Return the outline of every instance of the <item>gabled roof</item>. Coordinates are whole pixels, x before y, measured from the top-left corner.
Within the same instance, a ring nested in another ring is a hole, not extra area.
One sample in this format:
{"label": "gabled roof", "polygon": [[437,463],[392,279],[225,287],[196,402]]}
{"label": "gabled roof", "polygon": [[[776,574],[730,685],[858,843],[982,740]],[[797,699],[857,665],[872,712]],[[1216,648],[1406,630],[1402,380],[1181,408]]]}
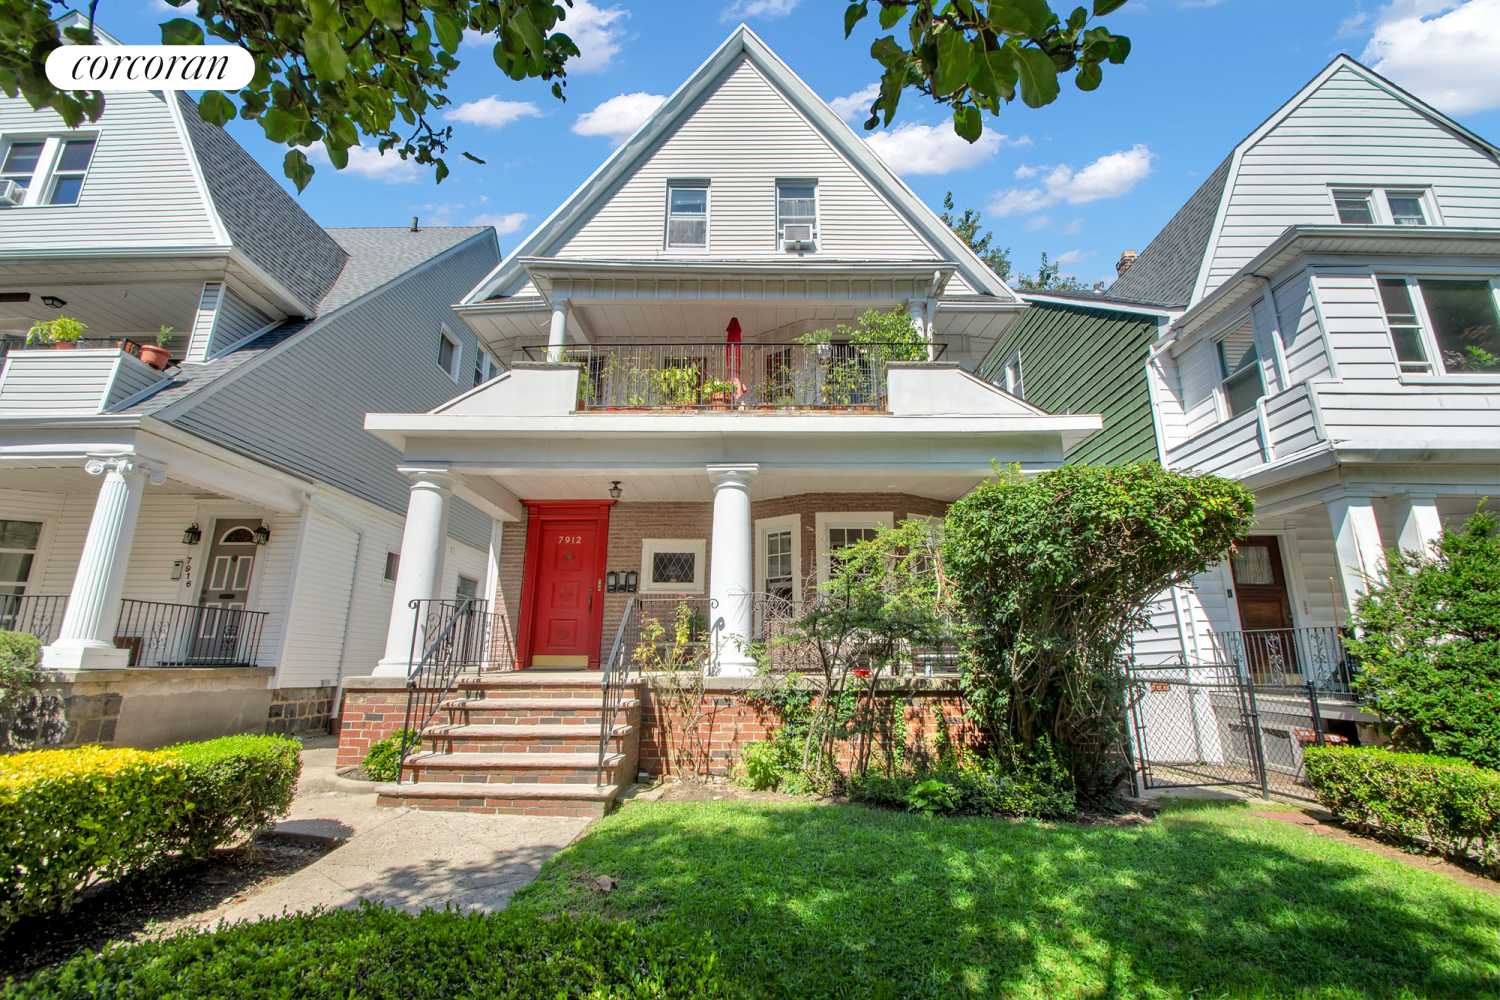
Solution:
{"label": "gabled roof", "polygon": [[977,291],[1014,304],[1020,300],[867,145],[840,117],[747,26],[742,23],[678,90],[559,207],[463,300],[466,305],[513,294],[527,281],[521,258],[546,256],[627,177],[654,152],[655,146],[692,112],[699,101],[741,58],[749,60],[767,79],[862,175],[880,195],[886,198],[945,260],[956,262],[963,277]]}

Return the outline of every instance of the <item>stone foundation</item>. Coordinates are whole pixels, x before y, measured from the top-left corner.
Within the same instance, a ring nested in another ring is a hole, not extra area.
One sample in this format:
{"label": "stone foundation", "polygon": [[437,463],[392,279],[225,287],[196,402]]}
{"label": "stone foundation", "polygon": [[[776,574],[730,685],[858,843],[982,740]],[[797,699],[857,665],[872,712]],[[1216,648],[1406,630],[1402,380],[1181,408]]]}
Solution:
{"label": "stone foundation", "polygon": [[335,687],[280,688],[273,689],[265,729],[266,734],[291,736],[327,732],[337,691]]}
{"label": "stone foundation", "polygon": [[259,734],[267,731],[267,720],[274,692],[269,687],[274,671],[269,668],[133,668],[129,669],[44,671],[40,686],[44,705],[52,706],[42,745],[62,748],[94,744],[152,749],[180,742],[204,740],[232,734]]}

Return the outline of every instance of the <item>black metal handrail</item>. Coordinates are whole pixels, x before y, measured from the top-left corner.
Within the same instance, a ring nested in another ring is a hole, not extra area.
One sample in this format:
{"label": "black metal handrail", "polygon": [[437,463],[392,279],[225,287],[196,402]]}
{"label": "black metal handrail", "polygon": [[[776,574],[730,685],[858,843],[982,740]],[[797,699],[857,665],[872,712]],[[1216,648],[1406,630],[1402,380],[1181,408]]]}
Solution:
{"label": "black metal handrail", "polygon": [[34,636],[46,646],[57,640],[68,599],[67,595],[36,595],[0,594],[0,630],[25,633]]}
{"label": "black metal handrail", "polygon": [[638,598],[631,595],[623,613],[609,657],[605,662],[601,683],[602,696],[596,785],[602,785],[604,765],[616,717],[623,703],[623,693],[634,664],[633,648],[638,640],[639,633]]}
{"label": "black metal handrail", "polygon": [[1344,644],[1345,635],[1339,628],[1315,627],[1213,632],[1211,636],[1215,659],[1243,668],[1257,685],[1300,685],[1310,682],[1322,691],[1348,693],[1358,667]]}
{"label": "black metal handrail", "polygon": [[[140,353],[140,344],[127,338],[115,337],[97,337],[93,338],[81,338],[72,342],[72,349],[117,349],[138,357]],[[0,357],[19,351],[51,350],[60,349],[52,342],[38,343],[27,343],[24,337],[0,337]]]}
{"label": "black metal handrail", "polygon": [[211,605],[184,605],[124,599],[114,637],[115,647],[130,650],[128,665],[134,667],[224,667],[255,666],[268,613]]}
{"label": "black metal handrail", "polygon": [[[718,343],[637,343],[572,345],[560,351],[539,344],[521,348],[530,361],[558,360],[581,365],[578,408],[584,410],[683,409],[692,410],[769,410],[790,409],[882,411],[886,408],[886,368],[891,361],[928,360],[928,345],[894,345],[874,343],[755,343],[734,344]],[[941,357],[947,344],[933,344],[934,357]]]}

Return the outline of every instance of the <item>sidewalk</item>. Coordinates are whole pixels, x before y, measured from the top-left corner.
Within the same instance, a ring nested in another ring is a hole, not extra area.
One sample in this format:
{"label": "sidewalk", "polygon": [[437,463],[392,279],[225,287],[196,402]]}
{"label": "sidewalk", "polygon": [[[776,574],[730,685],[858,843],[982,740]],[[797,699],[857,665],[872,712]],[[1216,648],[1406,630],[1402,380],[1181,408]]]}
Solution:
{"label": "sidewalk", "polygon": [[536,877],[541,864],[581,834],[590,820],[570,817],[479,816],[376,807],[372,784],[337,777],[333,766],[336,740],[308,740],[303,755],[303,773],[289,818],[275,827],[279,835],[346,841],[315,863],[221,914],[226,921],[255,920],[289,911],[352,906],[361,899],[414,911],[453,905],[464,910],[497,910],[505,908],[513,894]]}

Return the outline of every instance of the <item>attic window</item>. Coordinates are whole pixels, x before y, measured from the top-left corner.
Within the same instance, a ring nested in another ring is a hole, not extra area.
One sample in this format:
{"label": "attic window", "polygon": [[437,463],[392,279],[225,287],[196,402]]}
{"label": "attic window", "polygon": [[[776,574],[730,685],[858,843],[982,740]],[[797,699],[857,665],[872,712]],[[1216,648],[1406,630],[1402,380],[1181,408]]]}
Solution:
{"label": "attic window", "polygon": [[1422,196],[1420,192],[1394,192],[1386,192],[1387,203],[1391,213],[1393,225],[1422,226],[1427,225],[1422,203]]}
{"label": "attic window", "polygon": [[96,143],[95,138],[51,137],[13,141],[0,149],[0,188],[9,187],[4,182],[12,182],[17,186],[20,199],[0,203],[9,206],[74,205],[78,203]]}
{"label": "attic window", "polygon": [[808,181],[778,181],[777,186],[777,237],[780,244],[789,248],[804,248],[795,244],[811,244],[817,237],[817,210],[816,183]]}
{"label": "attic window", "polygon": [[668,185],[668,213],[666,231],[666,248],[671,249],[706,249],[708,245],[708,216],[709,190],[706,182],[676,182]]}
{"label": "attic window", "polygon": [[1024,387],[1022,373],[1022,363],[1020,351],[1018,349],[1006,363],[998,380],[999,385],[1009,394],[1019,399],[1024,399]]}
{"label": "attic window", "polygon": [[1334,191],[1334,199],[1340,222],[1344,224],[1357,225],[1373,225],[1374,219],[1370,199],[1370,191]]}

